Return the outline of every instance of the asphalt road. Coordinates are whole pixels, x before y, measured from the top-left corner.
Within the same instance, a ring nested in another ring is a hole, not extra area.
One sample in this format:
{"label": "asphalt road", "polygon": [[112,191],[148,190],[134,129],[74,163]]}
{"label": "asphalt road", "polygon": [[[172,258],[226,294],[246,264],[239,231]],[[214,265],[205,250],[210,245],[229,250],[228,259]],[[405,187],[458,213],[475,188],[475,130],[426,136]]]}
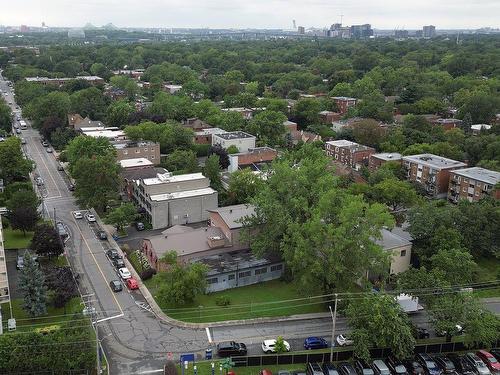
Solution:
{"label": "asphalt road", "polygon": [[[76,210],[80,210],[68,188],[68,178],[65,173],[57,170],[58,163],[53,154],[49,154],[41,144],[38,132],[29,126],[27,130],[23,130],[21,135],[26,141],[25,152],[37,164],[33,175],[40,176],[44,181],[44,185],[40,190],[45,214],[55,218],[65,224],[70,234],[70,238],[66,244],[66,253],[74,272],[79,274],[81,292],[96,308],[99,319],[109,319],[99,323],[99,338],[109,363],[111,374],[140,374],[160,372],[169,352],[174,353],[174,359],[178,359],[179,353],[195,352],[200,359],[206,348],[210,347],[209,336],[213,343],[230,340],[242,341],[248,344],[250,354],[261,353],[260,344],[264,338],[274,338],[281,335],[290,342],[292,349],[299,349],[305,337],[313,335],[322,336],[329,340],[332,324],[329,318],[324,318],[273,323],[245,324],[238,326],[212,328],[208,330],[179,328],[157,320],[154,315],[138,304],[145,302],[143,297],[138,291],[130,292],[125,288],[123,292],[113,293],[109,286],[109,281],[119,279],[117,273],[105,255],[108,244],[97,239],[95,233],[95,224],[88,224],[85,219],[76,220],[72,213]],[[425,312],[416,315],[412,318],[419,326],[427,327],[427,317]],[[347,331],[345,320],[340,318],[337,324],[337,333],[343,333]],[[10,90],[0,75],[0,91]],[[498,313],[500,309],[499,302],[488,305]],[[11,101],[15,109],[14,97],[8,94],[7,102]],[[136,233],[137,239],[143,234]]]}

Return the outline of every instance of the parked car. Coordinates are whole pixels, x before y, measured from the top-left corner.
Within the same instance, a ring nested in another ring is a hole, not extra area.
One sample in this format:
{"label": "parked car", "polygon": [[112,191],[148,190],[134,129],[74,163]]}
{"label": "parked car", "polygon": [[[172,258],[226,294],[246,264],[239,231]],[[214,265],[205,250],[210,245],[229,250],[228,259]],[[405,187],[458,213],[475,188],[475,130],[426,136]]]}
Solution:
{"label": "parked car", "polygon": [[324,362],[322,366],[323,370],[323,374],[326,375],[339,375],[338,369],[337,368],[333,363],[327,362],[325,364]]}
{"label": "parked car", "polygon": [[407,370],[410,375],[421,375],[425,374],[425,371],[422,365],[416,360],[408,360],[404,362],[404,364]]}
{"label": "parked car", "polygon": [[359,359],[355,361],[354,367],[358,374],[359,375],[374,375],[374,371],[371,367],[366,361]]}
{"label": "parked car", "polygon": [[340,346],[350,346],[354,344],[354,341],[347,336],[342,334],[336,337],[336,343]]}
{"label": "parked car", "polygon": [[121,260],[121,257],[118,251],[114,249],[110,249],[108,250],[107,250],[106,254],[108,257],[108,258],[112,260],[120,258]]}
{"label": "parked car", "polygon": [[37,186],[42,186],[44,183],[42,178],[40,177],[36,177],[35,180]]}
{"label": "parked car", "polygon": [[243,343],[239,343],[232,341],[228,342],[223,342],[218,344],[217,347],[217,355],[220,357],[243,356],[247,355],[247,348],[245,344]]}
{"label": "parked car", "polygon": [[53,152],[52,148],[48,147],[47,149],[46,147],[46,152],[48,153],[52,153]]}
{"label": "parked car", "polygon": [[306,373],[308,375],[323,375],[323,372],[320,365],[317,363],[313,362],[309,362],[308,364],[307,362]]}
{"label": "parked car", "polygon": [[19,270],[23,269],[24,267],[24,257],[20,255],[17,256],[16,265],[16,269]]}
{"label": "parked car", "polygon": [[123,260],[124,259],[118,258],[113,260],[113,265],[118,269],[125,268],[126,266]]}
{"label": "parked car", "polygon": [[73,214],[74,218],[77,219],[82,219],[83,217],[82,213],[79,211],[74,211]]}
{"label": "parked car", "polygon": [[489,352],[485,350],[479,350],[476,354],[479,358],[483,360],[483,361],[487,366],[491,372],[496,373],[500,373],[500,364],[496,358]]}
{"label": "parked car", "polygon": [[340,375],[357,375],[357,373],[353,366],[349,363],[348,362],[344,362],[340,364],[338,368],[339,370]]}
{"label": "parked car", "polygon": [[327,348],[328,347],[328,343],[327,342],[324,338],[318,337],[309,337],[304,340],[304,347],[306,350]]}
{"label": "parked car", "polygon": [[453,354],[453,353],[448,356],[455,366],[455,367],[458,372],[459,373],[463,375],[471,375],[475,374],[475,368],[466,360],[465,356],[461,355]]}
{"label": "parked car", "polygon": [[492,373],[491,372],[487,366],[476,354],[472,353],[468,353],[464,356],[469,363],[474,369],[475,373],[478,375],[489,375]]}
{"label": "parked car", "polygon": [[42,142],[42,146],[44,147],[48,147],[49,146],[48,141],[47,143],[44,139]]}
{"label": "parked car", "polygon": [[390,369],[389,368],[387,364],[382,360],[378,359],[373,361],[371,366],[373,370],[376,375],[391,375]]}
{"label": "parked car", "polygon": [[21,144],[23,144],[23,145],[27,143],[25,138],[21,138]]}
{"label": "parked car", "polygon": [[130,271],[125,267],[121,267],[123,268],[119,268],[118,272],[121,278],[124,280],[128,279],[132,277]]}
{"label": "parked car", "polygon": [[65,237],[69,236],[67,231],[63,224],[61,222],[57,222],[56,225],[57,230],[60,237]]}
{"label": "parked car", "polygon": [[22,133],[21,129],[17,128],[15,130],[16,134],[21,134]]}
{"label": "parked car", "polygon": [[59,171],[64,171],[64,169],[62,165],[60,164],[58,164],[57,169]]}
{"label": "parked car", "polygon": [[71,183],[69,184],[68,185],[68,190],[70,191],[74,191],[75,189],[75,185]]}
{"label": "parked car", "polygon": [[137,231],[140,231],[145,230],[145,226],[144,223],[140,222],[136,222],[135,225]]}
{"label": "parked car", "polygon": [[500,349],[496,348],[492,349],[491,348],[490,352],[496,359],[500,361]]}
{"label": "parked car", "polygon": [[107,240],[107,233],[105,231],[101,230],[99,231],[98,231],[97,235],[100,240]]}
{"label": "parked car", "polygon": [[272,371],[271,371],[267,369],[262,369],[261,371],[260,369],[259,375],[272,375]]}
{"label": "parked car", "polygon": [[290,371],[286,370],[278,370],[278,371],[277,375],[292,375],[292,373]]}
{"label": "parked car", "polygon": [[421,364],[425,371],[428,375],[440,375],[441,371],[430,355],[426,353],[418,353],[416,357],[417,361]]}
{"label": "parked car", "polygon": [[[268,354],[273,353],[277,350],[275,348],[276,342],[276,340],[275,339],[272,339],[268,340],[264,340],[262,344],[262,350],[266,353]],[[286,349],[287,352],[290,351],[290,344],[286,341],[284,341],[284,345]]]}
{"label": "parked car", "polygon": [[109,282],[111,289],[115,292],[119,292],[123,290],[123,288],[121,282],[118,280],[113,280]]}
{"label": "parked car", "polygon": [[132,277],[126,280],[126,286],[127,286],[129,290],[135,290],[139,288],[139,286],[137,280],[134,278]]}
{"label": "parked car", "polygon": [[388,366],[392,374],[397,375],[407,375],[408,371],[406,367],[403,362],[391,354],[389,357],[387,357],[386,363]]}
{"label": "parked car", "polygon": [[448,374],[457,374],[456,371],[454,363],[447,357],[445,356],[435,356],[434,359],[439,368],[441,369],[443,373]]}
{"label": "parked car", "polygon": [[86,220],[89,222],[96,222],[95,216],[93,214],[87,213],[85,216]]}

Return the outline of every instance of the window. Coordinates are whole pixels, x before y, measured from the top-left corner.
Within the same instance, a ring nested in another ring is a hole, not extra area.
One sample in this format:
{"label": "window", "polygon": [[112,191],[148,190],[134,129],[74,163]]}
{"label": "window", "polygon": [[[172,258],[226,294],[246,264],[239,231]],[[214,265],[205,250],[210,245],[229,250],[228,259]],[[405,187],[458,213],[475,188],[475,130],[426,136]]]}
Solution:
{"label": "window", "polygon": [[243,271],[245,272],[240,272],[238,276],[240,277],[238,278],[243,278],[247,277],[251,275],[251,271]]}
{"label": "window", "polygon": [[123,150],[123,154],[126,155],[128,154],[128,150]]}
{"label": "window", "polygon": [[401,250],[400,255],[401,257],[405,257],[406,255],[406,250]]}
{"label": "window", "polygon": [[464,193],[468,190],[464,187],[463,190]]}
{"label": "window", "polygon": [[148,150],[148,148],[144,148],[144,151],[147,152]]}
{"label": "window", "polygon": [[281,264],[277,265],[271,266],[271,272],[273,272],[278,271],[283,269],[283,265]]}
{"label": "window", "polygon": [[474,188],[476,186],[473,184],[469,184],[469,185],[470,188]]}
{"label": "window", "polygon": [[475,192],[475,196],[478,197],[479,196],[479,192]]}
{"label": "window", "polygon": [[256,269],[255,271],[255,275],[258,275],[267,273],[267,267],[262,267],[264,268]]}
{"label": "window", "polygon": [[209,284],[213,284],[218,283],[218,278],[216,277],[208,279],[207,278],[207,283]]}
{"label": "window", "polygon": [[135,152],[136,154],[137,152],[137,154],[141,152],[140,149],[136,149]]}
{"label": "window", "polygon": [[458,180],[459,184],[461,181],[461,177],[459,175]]}
{"label": "window", "polygon": [[234,280],[235,278],[235,274],[232,274],[228,275],[228,280]]}
{"label": "window", "polygon": [[155,159],[155,156],[153,155],[151,155],[151,159]]}

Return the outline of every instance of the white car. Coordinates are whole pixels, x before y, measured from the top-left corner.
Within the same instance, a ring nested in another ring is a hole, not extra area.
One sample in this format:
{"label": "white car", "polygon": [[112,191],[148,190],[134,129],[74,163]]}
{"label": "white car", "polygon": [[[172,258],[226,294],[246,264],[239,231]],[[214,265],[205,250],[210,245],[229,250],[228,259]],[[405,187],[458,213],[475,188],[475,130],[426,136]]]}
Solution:
{"label": "white car", "polygon": [[[269,340],[264,340],[262,344],[262,350],[266,353],[272,353],[276,352],[275,345],[276,345],[276,341],[275,339],[271,339]],[[284,341],[284,343],[287,352],[290,351],[290,344],[286,341]]]}
{"label": "white car", "polygon": [[354,341],[347,336],[345,335],[340,335],[336,337],[336,343],[340,346],[350,346],[354,344]]}
{"label": "white car", "polygon": [[38,186],[42,186],[44,183],[42,178],[41,177],[37,177],[36,176],[35,181],[37,185]]}
{"label": "white car", "polygon": [[82,219],[83,217],[82,213],[78,211],[74,211],[73,214],[74,218],[77,219]]}
{"label": "white car", "polygon": [[130,272],[127,267],[123,267],[118,270],[120,276],[123,280],[130,279],[132,277]]}
{"label": "white car", "polygon": [[89,213],[88,212],[85,216],[86,220],[90,223],[91,222],[96,222],[96,219],[94,215]]}

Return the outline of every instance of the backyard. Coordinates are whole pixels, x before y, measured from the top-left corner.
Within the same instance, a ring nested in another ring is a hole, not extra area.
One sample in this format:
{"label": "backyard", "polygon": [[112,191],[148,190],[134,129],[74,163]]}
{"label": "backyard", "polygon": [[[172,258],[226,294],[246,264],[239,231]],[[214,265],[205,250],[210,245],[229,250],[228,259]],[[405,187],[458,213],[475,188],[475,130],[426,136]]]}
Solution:
{"label": "backyard", "polygon": [[[496,258],[481,258],[476,261],[479,267],[478,279],[477,282],[482,283],[489,282],[493,280],[498,280],[500,277],[500,260]],[[481,298],[500,297],[500,287],[498,286],[496,287],[490,287],[483,289],[479,289],[474,292]]]}
{"label": "backyard", "polygon": [[33,236],[33,232],[28,232],[24,235],[22,231],[18,230],[14,230],[10,228],[3,228],[4,248],[7,249],[24,249],[29,247],[31,240]]}

